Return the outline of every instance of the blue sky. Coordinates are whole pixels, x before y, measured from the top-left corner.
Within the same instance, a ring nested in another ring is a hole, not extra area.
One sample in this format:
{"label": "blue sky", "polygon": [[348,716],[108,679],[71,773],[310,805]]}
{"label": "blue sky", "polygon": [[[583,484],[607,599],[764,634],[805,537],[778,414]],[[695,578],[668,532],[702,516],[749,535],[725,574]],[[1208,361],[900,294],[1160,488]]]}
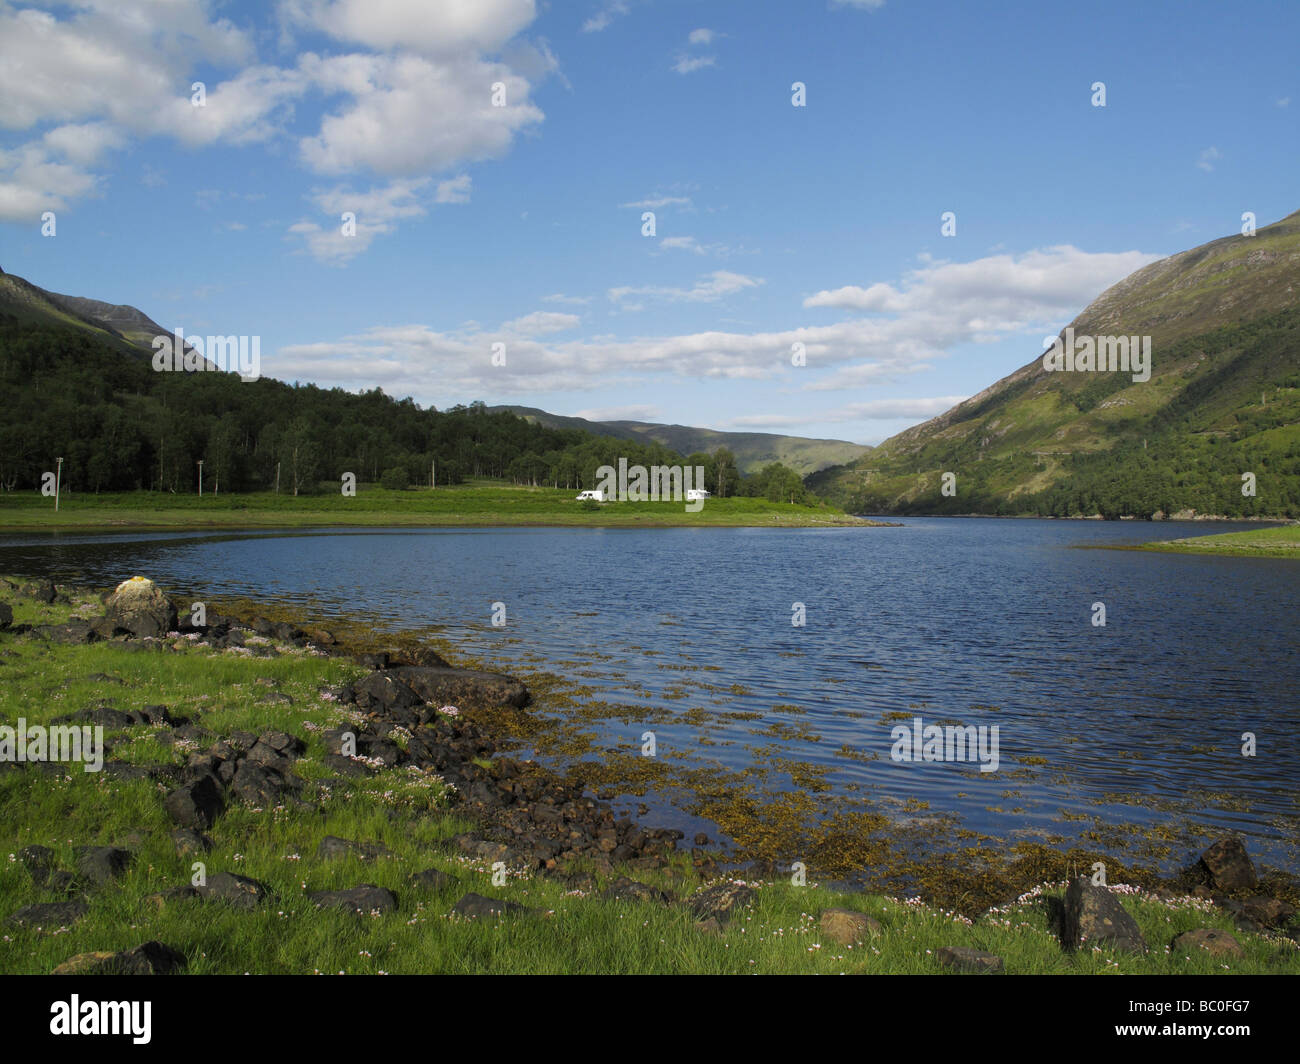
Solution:
{"label": "blue sky", "polygon": [[[1239,230],[1244,210],[1266,224],[1300,208],[1300,76],[1289,52],[1300,38],[1300,5],[1288,2],[965,3],[918,0],[641,0],[534,3],[530,0],[286,0],[280,4],[121,0],[35,5],[0,1],[0,266],[50,290],[137,305],[169,330],[261,336],[264,375],[354,389],[374,387],[441,407],[477,399],[599,418],[618,417],[877,442],[948,407],[1039,355],[1043,343],[1106,287],[1146,262]],[[941,236],[942,212],[956,212],[956,236]],[[792,107],[792,83],[806,84],[806,107]],[[41,236],[41,214],[53,210],[57,234]],[[356,213],[356,235],[341,234],[343,211]],[[642,235],[643,211],[655,211],[655,236]],[[791,365],[793,343],[804,343],[807,365]],[[492,84],[505,84],[505,107],[492,106]],[[193,82],[205,83],[204,107],[192,106]],[[1092,106],[1096,81],[1105,82],[1106,107]],[[493,343],[505,343],[505,366],[492,364]]]}

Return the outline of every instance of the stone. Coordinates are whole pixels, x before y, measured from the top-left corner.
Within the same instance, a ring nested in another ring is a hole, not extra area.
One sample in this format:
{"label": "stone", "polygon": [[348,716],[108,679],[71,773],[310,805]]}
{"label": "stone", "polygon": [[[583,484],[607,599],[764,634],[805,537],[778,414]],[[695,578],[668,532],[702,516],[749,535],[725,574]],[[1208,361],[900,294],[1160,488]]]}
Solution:
{"label": "stone", "polygon": [[90,882],[102,885],[123,874],[132,862],[135,855],[127,850],[109,846],[85,846],[77,848],[76,866],[79,873]]}
{"label": "stone", "polygon": [[621,876],[600,894],[604,900],[650,902],[662,904],[668,904],[673,900],[665,891]]}
{"label": "stone", "polygon": [[12,608],[8,605],[4,603],[0,603],[0,630],[6,629],[13,623],[13,615]]}
{"label": "stone", "polygon": [[1065,894],[1062,922],[1062,942],[1066,949],[1073,950],[1103,946],[1126,952],[1146,952],[1147,945],[1133,917],[1125,911],[1116,897],[1108,888],[1094,885],[1087,876],[1079,876],[1069,886]]}
{"label": "stone", "polygon": [[1246,899],[1241,903],[1240,914],[1255,923],[1267,928],[1281,928],[1296,914],[1295,907],[1284,901],[1264,896],[1255,896]]}
{"label": "stone", "polygon": [[454,877],[439,869],[432,867],[411,875],[411,882],[418,887],[435,892],[443,890],[455,883]]}
{"label": "stone", "polygon": [[823,936],[840,945],[849,945],[863,942],[881,932],[883,927],[879,921],[863,913],[843,908],[831,908],[823,911],[820,916],[819,925]]}
{"label": "stone", "polygon": [[1169,947],[1173,952],[1188,955],[1198,950],[1207,950],[1211,956],[1245,957],[1245,951],[1241,944],[1231,933],[1217,929],[1201,928],[1179,934],[1172,939]]}
{"label": "stone", "polygon": [[1217,841],[1201,855],[1200,864],[1209,875],[1213,885],[1222,891],[1252,890],[1258,885],[1257,873],[1242,841],[1237,836],[1225,836]]}
{"label": "stone", "polygon": [[200,898],[201,896],[198,890],[191,886],[177,886],[145,896],[143,903],[161,912],[166,910],[173,902]]}
{"label": "stone", "polygon": [[56,967],[51,974],[60,975],[164,975],[182,971],[186,966],[187,960],[183,953],[157,941],[151,941],[128,950],[117,952],[101,951],[76,955]]}
{"label": "stone", "polygon": [[172,603],[153,581],[143,577],[133,577],[118,586],[106,604],[106,616],[110,622],[138,637],[160,637],[176,629],[177,613]]}
{"label": "stone", "polygon": [[348,855],[355,856],[363,860],[372,860],[379,857],[390,857],[393,853],[381,842],[358,842],[337,837],[331,835],[323,838],[317,849],[317,857],[325,859]]}
{"label": "stone", "polygon": [[217,818],[224,810],[224,799],[216,779],[209,775],[204,775],[194,782],[181,787],[169,794],[164,801],[165,810],[178,825],[198,832],[210,828]]}
{"label": "stone", "polygon": [[1004,966],[1002,958],[992,953],[964,947],[943,947],[936,951],[936,959],[942,967],[964,972],[983,973],[1001,972]]}
{"label": "stone", "polygon": [[413,688],[401,679],[386,671],[374,671],[352,684],[354,702],[360,709],[391,711],[421,706],[424,700]]}
{"label": "stone", "polygon": [[183,856],[204,854],[211,851],[213,843],[209,837],[197,831],[187,828],[176,828],[171,835],[177,854]]}
{"label": "stone", "polygon": [[29,873],[35,885],[40,886],[44,885],[48,882],[51,873],[56,867],[57,863],[54,851],[47,847],[39,845],[28,845],[18,852],[17,857]]}
{"label": "stone", "polygon": [[498,916],[504,913],[527,914],[535,913],[537,910],[509,901],[489,898],[475,893],[466,893],[453,907],[450,913],[468,919]]}
{"label": "stone", "polygon": [[349,889],[313,892],[307,896],[318,908],[337,907],[367,913],[378,912],[385,913],[395,911],[398,906],[397,898],[390,890],[372,885],[362,885]]}
{"label": "stone", "polygon": [[753,889],[740,883],[724,882],[700,888],[688,900],[688,905],[698,921],[714,917],[721,923],[726,923],[738,909],[742,907],[752,899]]}
{"label": "stone", "polygon": [[219,900],[228,902],[237,909],[246,910],[253,910],[271,894],[268,887],[254,879],[226,872],[220,872],[207,878],[206,884],[196,887],[199,896],[205,900]]}
{"label": "stone", "polygon": [[529,700],[528,690],[521,682],[509,676],[473,670],[416,666],[402,666],[377,674],[393,677],[408,685],[420,698],[434,706],[444,705],[498,707],[504,706],[523,707]]}
{"label": "stone", "polygon": [[72,901],[34,904],[22,907],[9,917],[9,922],[13,925],[54,929],[69,925],[84,916],[89,910],[88,904],[80,899]]}

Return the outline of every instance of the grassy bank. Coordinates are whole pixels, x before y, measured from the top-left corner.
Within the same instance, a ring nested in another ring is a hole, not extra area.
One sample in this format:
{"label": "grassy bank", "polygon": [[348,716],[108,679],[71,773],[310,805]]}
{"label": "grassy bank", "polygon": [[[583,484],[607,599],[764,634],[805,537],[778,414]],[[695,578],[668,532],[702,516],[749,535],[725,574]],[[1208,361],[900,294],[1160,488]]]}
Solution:
{"label": "grassy bank", "polygon": [[1137,549],[1176,553],[1300,559],[1300,526],[1289,525],[1247,531],[1148,543]]}
{"label": "grassy bank", "polygon": [[[1230,915],[1197,898],[1126,889],[1118,892],[1152,948],[1146,955],[1062,949],[1050,925],[1048,900],[1062,895],[1061,883],[1034,890],[974,919],[915,902],[776,881],[757,883],[752,900],[715,934],[699,930],[683,900],[717,873],[682,852],[660,869],[631,871],[633,878],[672,894],[672,903],[602,900],[608,874],[584,883],[516,871],[498,886],[487,863],[458,853],[448,840],[468,826],[438,778],[410,768],[386,768],[367,778],[342,778],[327,765],[322,730],[357,721],[361,714],[331,698],[330,688],[365,673],[347,659],[260,639],[247,648],[218,650],[178,637],[143,643],[50,644],[36,635],[0,631],[0,722],[46,724],[63,714],[106,704],[128,712],[162,704],[211,736],[279,730],[304,739],[307,752],[294,764],[310,802],[265,809],[232,804],[208,831],[213,848],[205,854],[178,854],[161,798],[170,784],[122,771],[87,773],[79,766],[3,766],[0,781],[0,920],[32,903],[63,901],[68,893],[36,885],[20,855],[27,845],[48,846],[59,869],[77,868],[77,846],[110,845],[132,850],[135,859],[118,878],[86,890],[87,913],[64,926],[5,926],[0,941],[0,973],[43,973],[76,954],[126,949],[156,939],[186,955],[190,973],[556,973],[937,973],[939,950],[957,945],[996,953],[1010,974],[1300,972],[1300,954],[1288,938],[1236,932],[1245,954],[1234,959],[1166,948],[1173,935],[1197,928],[1233,929]],[[111,762],[176,772],[200,745],[163,726],[141,724],[106,731]],[[156,897],[160,892],[190,883],[198,860],[209,878],[222,871],[252,877],[272,890],[269,900],[245,912],[221,900]],[[0,600],[12,607],[14,625],[57,623],[103,611],[94,595],[43,605],[0,583]],[[395,912],[367,915],[314,907],[306,893],[365,883],[391,889],[399,900]],[[857,945],[839,944],[822,932],[820,914],[838,905],[873,917],[881,926]],[[532,907],[537,912],[469,922],[448,914],[458,898],[470,891]],[[326,835],[383,844],[385,857],[318,857],[317,848]],[[436,887],[410,878],[432,867],[446,876]]]}
{"label": "grassy bank", "polygon": [[576,491],[521,487],[495,482],[479,482],[459,486],[393,491],[364,483],[353,497],[334,493],[294,496],[282,493],[179,495],[150,492],[63,496],[56,514],[53,500],[33,492],[0,495],[0,532],[148,529],[294,528],[339,526],[571,526],[578,527],[741,526],[805,527],[871,525],[828,506],[805,506],[777,503],[761,498],[708,499],[697,512],[688,512],[682,502],[625,502],[585,505],[576,501]]}

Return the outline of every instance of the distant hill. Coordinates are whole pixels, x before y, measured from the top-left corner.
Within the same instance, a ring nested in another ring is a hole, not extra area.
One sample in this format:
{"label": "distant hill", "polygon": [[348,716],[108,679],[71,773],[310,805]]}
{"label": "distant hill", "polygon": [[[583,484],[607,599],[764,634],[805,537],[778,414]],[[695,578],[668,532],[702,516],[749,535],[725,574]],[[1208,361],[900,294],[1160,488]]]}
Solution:
{"label": "distant hill", "polygon": [[[1105,291],[1070,324],[1075,336],[1151,336],[1152,368],[1149,382],[1135,382],[1127,372],[1047,372],[1040,357],[945,413],[885,440],[869,457],[818,472],[806,480],[810,489],[858,513],[1023,513],[1118,516],[1184,513],[1295,516],[1300,513],[1300,211],[1250,236],[1232,235],[1150,264]],[[1242,495],[1243,473],[1255,473],[1257,495]],[[945,496],[941,490],[944,472],[955,474],[956,495]]]}
{"label": "distant hill", "polygon": [[657,441],[685,456],[695,452],[711,453],[723,447],[728,448],[736,458],[738,468],[745,473],[755,472],[771,462],[779,462],[804,475],[835,465],[849,462],[872,451],[870,447],[840,440],[815,439],[764,433],[725,432],[702,428],[635,421],[593,421],[582,418],[556,415],[540,409],[522,406],[496,406],[488,410],[510,412],[545,427],[565,429],[577,429],[595,434],[640,442]]}

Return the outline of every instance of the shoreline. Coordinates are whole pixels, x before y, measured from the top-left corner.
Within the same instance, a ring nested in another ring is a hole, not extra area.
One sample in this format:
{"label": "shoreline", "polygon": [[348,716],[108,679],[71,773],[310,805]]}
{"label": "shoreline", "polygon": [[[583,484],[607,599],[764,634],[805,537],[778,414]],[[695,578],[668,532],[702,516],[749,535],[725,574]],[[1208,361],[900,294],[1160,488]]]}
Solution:
{"label": "shoreline", "polygon": [[[359,726],[357,752],[376,777],[399,771],[417,757],[411,752],[420,748],[428,754],[427,764],[413,767],[431,768],[463,792],[461,801],[447,808],[450,816],[464,818],[467,813],[481,814],[478,828],[447,833],[437,851],[477,864],[475,876],[484,875],[499,861],[524,883],[553,882],[567,894],[600,895],[593,905],[630,902],[662,908],[674,893],[717,875],[730,864],[729,855],[718,853],[699,840],[688,856],[674,845],[681,833],[644,826],[632,817],[615,820],[608,805],[590,795],[599,788],[585,786],[582,777],[517,760],[508,752],[518,746],[519,736],[510,734],[509,721],[546,727],[545,719],[526,722],[528,697],[499,674],[472,673],[472,680],[447,675],[446,661],[414,635],[409,641],[356,624],[370,633],[371,643],[352,643],[350,633],[339,639],[336,631],[321,632],[309,617],[293,621],[273,619],[284,610],[251,602],[236,611],[211,616],[207,631],[177,629],[178,635],[146,640],[118,635],[86,641],[85,652],[141,660],[127,649],[153,650],[143,658],[178,662],[173,671],[191,660],[198,670],[213,653],[232,656],[252,667],[316,651],[329,651],[300,661],[310,686],[329,678],[323,673],[344,671],[353,678],[341,688],[331,686],[333,713],[351,713]],[[1000,854],[1005,863],[1003,874],[995,874],[987,863],[996,856],[982,849],[984,865],[977,874],[984,886],[961,905],[960,896],[970,894],[974,879],[956,874],[947,890],[937,889],[939,877],[918,888],[931,905],[960,912],[964,921],[988,919],[988,913],[1051,881],[1063,885],[1074,869],[1085,868],[1098,854],[1076,849],[1048,852],[1046,846],[1036,853]],[[735,888],[737,871],[725,872],[721,883],[705,884],[685,896],[689,932],[695,937],[723,934],[739,898],[748,905],[756,892],[777,897],[792,889],[796,905],[813,912],[812,899],[833,900],[824,887],[782,887],[789,870],[761,861],[741,867],[747,893],[726,894],[728,882]],[[316,760],[311,753],[317,741],[325,744],[321,762],[353,772],[340,746],[340,728],[303,732],[283,727],[283,738],[266,740],[283,721],[267,719],[271,731],[258,738],[251,732],[206,731],[218,741],[206,754],[200,741],[176,769],[177,780],[203,776],[220,750],[228,762],[237,766],[236,782],[247,760],[264,740],[297,750],[297,742],[304,744],[294,765]],[[1214,890],[1197,898],[1191,881],[1157,877],[1132,868],[1102,854],[1112,869],[1112,880],[1138,884],[1156,905],[1186,896],[1201,920]],[[0,646],[12,646],[15,635],[57,657],[82,653],[81,645],[59,649],[64,642],[76,644],[83,629],[63,631],[74,623],[66,621],[41,639],[40,625],[16,634],[12,625],[0,635]],[[496,708],[480,710],[467,704],[459,715],[431,709],[454,689],[440,686],[453,681],[491,692]],[[556,822],[557,814],[566,831],[585,831],[586,845],[566,855],[543,828]],[[726,911],[707,915],[692,899],[712,886],[731,899]],[[398,687],[404,677],[434,684],[413,701],[401,696]],[[163,911],[204,903],[176,890],[161,902]],[[54,586],[49,607],[59,605],[58,596],[102,601],[104,597]],[[879,894],[855,892],[834,895],[834,899],[858,899],[855,907],[870,907]],[[212,835],[238,815],[229,794],[226,811],[209,826]],[[1220,893],[1217,911],[1236,920],[1242,913],[1225,908],[1245,901]],[[172,729],[200,729],[216,710],[207,710]],[[935,870],[938,877],[953,876],[961,866],[962,857]],[[370,844],[339,840],[331,829],[332,846],[364,846]],[[401,729],[406,731],[406,757],[396,751]],[[808,880],[820,875],[816,859],[809,861]],[[484,887],[484,894],[501,897],[510,891]],[[308,794],[308,790],[285,796],[289,805]],[[1284,886],[1270,877],[1269,889],[1285,894]],[[290,764],[278,766],[289,778],[295,771]],[[365,808],[352,808],[352,815],[365,817]],[[277,760],[264,752],[260,764]],[[105,687],[106,694],[116,693],[120,687]],[[200,651],[199,642],[215,644]],[[175,705],[174,691],[165,701]]]}

